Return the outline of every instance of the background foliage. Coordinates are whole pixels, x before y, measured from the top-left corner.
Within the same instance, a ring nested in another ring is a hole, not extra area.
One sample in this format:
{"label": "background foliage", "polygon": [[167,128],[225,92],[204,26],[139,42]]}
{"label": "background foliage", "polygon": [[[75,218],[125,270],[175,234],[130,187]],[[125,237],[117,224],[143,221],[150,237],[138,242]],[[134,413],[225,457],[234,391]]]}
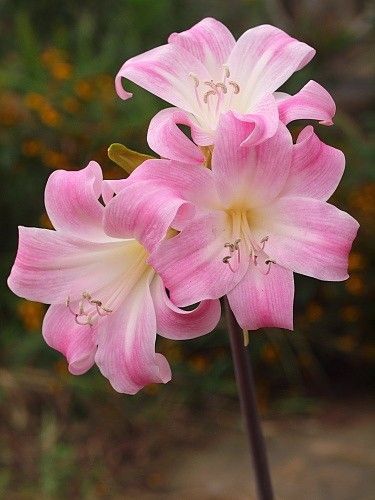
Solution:
{"label": "background foliage", "polygon": [[[53,169],[78,169],[94,158],[105,168],[107,177],[122,177],[122,172],[107,159],[106,150],[112,142],[121,142],[134,149],[147,152],[146,133],[149,120],[165,103],[137,88],[131,101],[124,103],[114,93],[113,79],[122,62],[131,56],[165,42],[170,32],[184,30],[208,14],[222,20],[237,36],[249,27],[269,21],[317,48],[317,55],[309,67],[295,75],[283,90],[294,93],[311,78],[327,86],[337,101],[338,111],[334,128],[318,127],[318,136],[346,152],[347,169],[333,202],[356,217],[362,225],[350,259],[351,278],[343,283],[326,283],[302,277],[296,278],[295,332],[270,331],[251,334],[250,346],[258,374],[259,400],[263,410],[307,411],[318,397],[365,393],[374,380],[375,350],[373,331],[374,289],[373,280],[375,192],[374,153],[375,113],[374,109],[373,6],[367,1],[248,0],[216,1],[162,0],[52,1],[2,0],[0,4],[0,111],[1,261],[0,318],[1,322],[0,351],[0,490],[58,498],[73,495],[94,498],[110,487],[114,493],[123,485],[136,480],[124,463],[141,468],[158,454],[159,440],[150,432],[157,424],[177,445],[201,432],[203,426],[186,430],[185,421],[204,411],[230,406],[236,401],[227,339],[221,329],[205,338],[183,343],[160,341],[159,348],[171,362],[175,380],[165,387],[152,386],[133,398],[116,395],[95,370],[77,379],[67,373],[65,361],[43,343],[40,332],[45,306],[15,298],[4,284],[17,246],[17,225],[50,227],[43,209],[43,191],[46,179]],[[77,467],[90,465],[84,478],[76,474]],[[295,135],[305,125],[299,122],[292,128]],[[124,432],[133,439],[123,440]]]}

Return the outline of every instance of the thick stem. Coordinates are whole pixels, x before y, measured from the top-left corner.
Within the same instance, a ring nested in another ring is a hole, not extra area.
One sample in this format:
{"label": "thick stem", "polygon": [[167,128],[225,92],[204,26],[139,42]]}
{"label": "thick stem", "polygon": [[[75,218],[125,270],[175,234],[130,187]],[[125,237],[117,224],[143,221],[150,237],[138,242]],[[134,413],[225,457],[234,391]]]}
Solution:
{"label": "thick stem", "polygon": [[245,421],[249,445],[253,460],[255,472],[258,495],[259,500],[274,500],[264,438],[262,432],[256,401],[254,378],[249,356],[246,348],[244,345],[243,332],[241,328],[238,324],[230,308],[227,298],[223,299],[228,330],[229,334],[235,374],[236,380],[243,417]]}

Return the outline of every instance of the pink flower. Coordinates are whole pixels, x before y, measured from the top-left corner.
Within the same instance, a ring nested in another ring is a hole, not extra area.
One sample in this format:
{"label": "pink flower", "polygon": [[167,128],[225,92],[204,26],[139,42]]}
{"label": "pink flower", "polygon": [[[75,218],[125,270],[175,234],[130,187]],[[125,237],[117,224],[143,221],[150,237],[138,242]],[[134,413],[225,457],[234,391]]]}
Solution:
{"label": "pink flower", "polygon": [[122,79],[125,77],[177,107],[163,110],[152,120],[148,139],[151,147],[158,152],[162,149],[166,138],[178,134],[177,123],[191,126],[194,141],[201,146],[214,144],[215,135],[220,116],[231,109],[237,119],[248,123],[248,135],[243,138],[244,142],[256,144],[273,135],[277,131],[279,119],[286,123],[299,118],[317,119],[326,124],[331,124],[336,107],[329,94],[318,83],[311,81],[295,96],[275,92],[293,73],[306,65],[315,54],[315,50],[304,43],[297,41],[276,27],[264,25],[249,29],[236,42],[229,30],[221,22],[207,17],[187,31],[170,35],[168,43],[125,61],[116,78],[116,89],[120,97],[127,99],[133,95],[122,88]]}
{"label": "pink flower", "polygon": [[[302,130],[294,146],[289,132],[281,122],[274,137],[256,146],[242,145],[252,125],[237,120],[232,113],[222,116],[212,158],[212,169],[165,160],[152,160],[145,163],[132,174],[133,183],[144,184],[143,191],[147,193],[147,182],[151,184],[155,196],[143,199],[137,207],[138,217],[148,217],[151,226],[153,209],[158,220],[160,207],[175,204],[185,207],[185,221],[179,223],[180,234],[161,243],[150,255],[150,261],[162,277],[175,303],[182,306],[204,299],[214,299],[227,294],[230,305],[241,327],[247,330],[273,326],[293,329],[293,271],[323,280],[338,281],[347,279],[347,257],[359,225],[351,216],[326,202],[336,188],[343,173],[345,160],[341,152],[321,142],[309,126]],[[127,198],[122,192],[108,204],[106,216],[108,220],[121,210]],[[126,217],[133,218],[132,208]],[[158,189],[162,194],[162,198],[157,198]]]}
{"label": "pink flower", "polygon": [[[43,334],[47,343],[65,355],[69,363],[69,370],[76,375],[85,373],[95,362],[117,391],[133,394],[147,384],[155,382],[168,382],[171,377],[170,367],[164,356],[155,352],[156,331],[167,338],[178,339],[192,338],[208,332],[215,327],[220,315],[220,304],[216,301],[204,301],[195,309],[189,312],[178,309],[169,299],[161,279],[147,262],[148,253],[164,235],[160,226],[153,236],[148,234],[146,247],[141,237],[143,229],[137,221],[119,237],[112,237],[105,233],[103,223],[105,207],[99,200],[109,201],[113,196],[112,183],[103,183],[100,165],[91,161],[86,168],[77,172],[56,171],[49,178],[45,193],[45,203],[48,214],[56,230],[20,227],[20,238],[17,256],[8,281],[9,287],[19,296],[51,305],[44,319]],[[126,181],[120,181],[123,192],[127,194]],[[177,213],[177,209],[168,211],[172,220]],[[112,219],[112,225],[116,228],[116,221]]]}

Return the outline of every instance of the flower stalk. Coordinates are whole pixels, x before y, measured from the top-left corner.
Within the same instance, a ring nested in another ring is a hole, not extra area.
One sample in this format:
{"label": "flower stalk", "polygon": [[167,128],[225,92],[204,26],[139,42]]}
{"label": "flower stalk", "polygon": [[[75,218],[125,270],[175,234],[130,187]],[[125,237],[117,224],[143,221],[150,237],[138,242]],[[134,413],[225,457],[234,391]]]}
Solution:
{"label": "flower stalk", "polygon": [[255,472],[258,496],[259,500],[274,500],[271,480],[265,444],[260,421],[256,400],[254,378],[249,356],[243,340],[243,332],[241,328],[238,324],[229,305],[228,299],[224,296],[223,301],[233,360],[235,374],[242,414],[245,422],[249,445],[252,457]]}

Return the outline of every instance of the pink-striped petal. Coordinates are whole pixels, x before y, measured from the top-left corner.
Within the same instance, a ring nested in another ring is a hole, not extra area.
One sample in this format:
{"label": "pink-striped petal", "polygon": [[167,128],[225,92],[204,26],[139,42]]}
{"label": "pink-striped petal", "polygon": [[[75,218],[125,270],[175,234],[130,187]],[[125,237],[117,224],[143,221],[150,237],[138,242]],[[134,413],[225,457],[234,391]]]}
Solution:
{"label": "pink-striped petal", "polygon": [[251,109],[251,105],[259,101],[263,96],[274,92],[296,71],[302,68],[311,60],[315,53],[314,49],[307,45],[294,39],[278,28],[268,25],[262,25],[248,30],[240,37],[228,59],[227,64],[230,70],[232,80],[236,81],[240,88],[238,96],[242,109]]}
{"label": "pink-striped petal", "polygon": [[273,137],[255,147],[244,144],[244,140],[248,137],[251,124],[237,120],[231,112],[221,117],[217,138],[212,158],[212,168],[220,198],[224,203],[229,205],[245,203],[254,207],[265,204],[276,197],[283,188],[287,178],[290,166],[292,153],[292,137],[284,125],[280,124],[278,131]]}
{"label": "pink-striped petal", "polygon": [[261,273],[254,265],[250,265],[247,273],[238,285],[227,294],[230,306],[239,324],[243,329],[250,330],[267,327],[277,327],[293,330],[293,310],[294,288],[293,272],[278,265],[271,265],[269,273],[266,275]]}
{"label": "pink-striped petal", "polygon": [[[171,300],[177,305],[183,307],[207,299],[217,299],[224,295],[238,283],[246,271],[247,265],[247,259],[238,260],[234,259],[232,270],[222,261],[229,253],[225,243],[233,243],[238,236],[232,232],[227,215],[221,211],[212,211],[207,214],[197,218],[175,237],[164,241],[160,245],[151,255],[149,261],[161,276],[165,285],[170,292]],[[245,250],[241,248],[245,254]]]}
{"label": "pink-striped petal", "polygon": [[233,113],[238,119],[251,125],[247,137],[245,137],[241,145],[251,146],[255,146],[261,143],[275,134],[279,125],[279,115],[276,101],[273,95],[269,94],[261,98],[252,108],[252,112],[243,114],[233,111]]}
{"label": "pink-striped petal", "polygon": [[204,208],[218,203],[212,173],[209,169],[194,165],[176,164],[167,160],[149,160],[137,168],[127,180],[129,185],[119,193],[107,206],[105,212],[105,230],[111,236],[124,238],[129,237],[135,237],[151,252],[165,236],[170,225],[179,230],[190,221],[200,207]]}
{"label": "pink-striped petal", "polygon": [[210,75],[202,62],[198,59],[189,51],[175,44],[167,44],[153,49],[134,57],[126,61],[118,73],[115,80],[116,91],[121,98],[126,99],[130,98],[132,94],[124,90],[122,84],[122,78],[127,79],[131,81],[175,106],[192,113],[196,114],[199,108],[195,95],[195,80],[191,75],[195,76],[203,81],[210,80]]}
{"label": "pink-striped petal", "polygon": [[201,150],[182,132],[178,125],[184,125],[188,126],[192,129],[197,127],[191,116],[187,113],[177,108],[168,108],[157,113],[151,121],[148,129],[147,140],[150,148],[162,157],[178,161],[189,164],[201,164],[205,161]]}
{"label": "pink-striped petal", "polygon": [[167,338],[177,340],[192,339],[207,334],[215,328],[220,318],[221,311],[220,302],[217,300],[205,300],[192,310],[184,310],[177,307],[170,299],[167,294],[163,283],[159,276],[155,276],[151,288],[151,293],[153,298],[156,315],[158,333]]}
{"label": "pink-striped petal", "polygon": [[99,322],[97,335],[98,347],[95,360],[102,374],[108,379],[116,391],[133,395],[146,385],[153,383],[167,383],[171,378],[170,366],[164,356],[155,352],[156,330],[156,316],[149,286],[153,276],[153,272],[145,275],[143,280],[138,281],[131,294],[127,295],[126,303],[116,311],[106,317],[106,321]]}
{"label": "pink-striped petal", "polygon": [[298,273],[324,280],[339,281],[347,279],[348,255],[359,226],[358,222],[348,214],[325,202],[310,198],[286,197],[280,199],[269,207],[267,215],[270,232],[267,250],[268,255],[279,264]]}
{"label": "pink-striped petal", "polygon": [[168,42],[188,51],[201,61],[208,70],[215,81],[220,81],[222,74],[222,68],[235,44],[235,40],[233,36],[225,25],[213,18],[205,18],[188,30],[178,33],[174,33],[170,35]]}
{"label": "pink-striped petal", "polygon": [[293,150],[292,163],[288,178],[283,190],[281,196],[299,196],[315,198],[325,201],[333,194],[337,187],[343,174],[345,165],[345,156],[341,151],[325,144],[316,135],[312,126],[308,126],[301,131]]}
{"label": "pink-striped petal", "polygon": [[280,119],[283,123],[287,124],[294,120],[303,119],[313,119],[324,125],[333,125],[333,120],[336,110],[336,106],[334,101],[330,94],[319,84],[311,79],[297,94],[291,96],[287,96],[278,100],[278,106]]}
{"label": "pink-striped petal", "polygon": [[70,372],[75,375],[83,374],[93,366],[96,349],[95,330],[89,325],[79,325],[75,322],[74,317],[66,306],[61,304],[50,306],[44,318],[42,330],[44,339],[49,346],[63,354],[66,358],[69,365],[68,367]]}
{"label": "pink-striped petal", "polygon": [[125,187],[126,187],[127,183],[126,184],[126,179],[108,179],[110,180],[105,180],[103,181],[102,190],[102,198],[105,204],[108,204],[111,199]]}
{"label": "pink-striped petal", "polygon": [[95,243],[65,236],[56,231],[45,229],[19,227],[19,245],[16,259],[8,279],[8,285],[13,292],[21,297],[49,304],[54,303],[65,303],[68,297],[72,299],[80,297],[85,290],[91,292],[108,285],[118,277],[118,264],[122,262],[123,248],[123,242],[103,243]]}
{"label": "pink-striped petal", "polygon": [[96,162],[91,161],[86,168],[78,171],[70,171],[58,170],[52,173],[47,182],[45,192],[45,204],[48,215],[55,229],[64,231],[67,234],[84,238],[91,241],[109,241],[102,229],[103,206],[98,199],[102,193],[102,174],[100,166]]}

